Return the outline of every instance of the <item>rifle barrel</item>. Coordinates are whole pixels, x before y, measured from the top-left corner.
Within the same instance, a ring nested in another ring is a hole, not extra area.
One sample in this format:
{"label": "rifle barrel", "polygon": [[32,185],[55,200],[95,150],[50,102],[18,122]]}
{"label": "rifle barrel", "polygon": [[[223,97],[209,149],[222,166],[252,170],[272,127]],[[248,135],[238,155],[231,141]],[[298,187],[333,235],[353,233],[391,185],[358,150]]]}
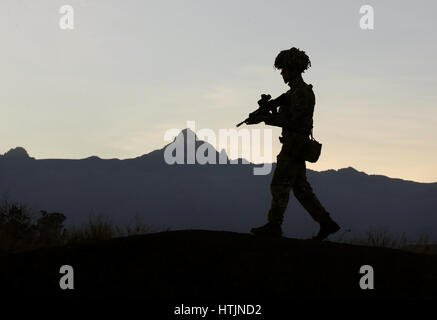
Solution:
{"label": "rifle barrel", "polygon": [[246,122],[246,120],[245,120],[241,122],[236,125],[236,127],[239,127],[240,126]]}

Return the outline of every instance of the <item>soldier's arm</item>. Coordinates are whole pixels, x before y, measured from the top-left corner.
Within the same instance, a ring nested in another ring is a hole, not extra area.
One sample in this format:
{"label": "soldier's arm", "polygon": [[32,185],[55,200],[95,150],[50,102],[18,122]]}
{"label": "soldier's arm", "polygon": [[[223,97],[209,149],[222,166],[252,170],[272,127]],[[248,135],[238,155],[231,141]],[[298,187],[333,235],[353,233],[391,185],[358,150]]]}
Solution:
{"label": "soldier's arm", "polygon": [[293,100],[285,103],[284,107],[281,113],[274,115],[276,114],[267,115],[264,121],[267,125],[270,125],[282,127],[287,127],[291,128],[296,122],[301,120],[308,116],[312,117],[311,116],[313,111],[314,99],[312,92],[304,89],[297,89],[292,98]]}
{"label": "soldier's arm", "polygon": [[302,89],[297,89],[293,98],[292,105],[293,105],[292,109],[288,110],[289,112],[288,116],[286,117],[288,125],[292,126],[296,121],[300,121],[308,116],[312,116],[314,104],[314,96],[311,90],[300,88]]}
{"label": "soldier's arm", "polygon": [[294,93],[291,98],[290,107],[284,110],[284,121],[283,126],[289,128],[298,127],[310,119],[312,119],[313,110],[315,101],[313,91],[307,88],[298,88]]}
{"label": "soldier's arm", "polygon": [[[284,125],[283,118],[283,116],[275,112],[265,115],[263,115],[263,120],[261,121],[264,121],[266,125],[278,126],[280,127]],[[276,107],[283,106],[287,104],[287,93],[284,93],[275,99],[270,101],[271,105]]]}
{"label": "soldier's arm", "polygon": [[284,93],[282,94],[276,98],[270,101],[276,106],[279,106],[285,104],[287,99],[287,93]]}
{"label": "soldier's arm", "polygon": [[265,115],[263,121],[264,121],[266,125],[270,125],[274,126],[283,127],[285,124],[283,117],[279,114],[271,114],[269,115]]}

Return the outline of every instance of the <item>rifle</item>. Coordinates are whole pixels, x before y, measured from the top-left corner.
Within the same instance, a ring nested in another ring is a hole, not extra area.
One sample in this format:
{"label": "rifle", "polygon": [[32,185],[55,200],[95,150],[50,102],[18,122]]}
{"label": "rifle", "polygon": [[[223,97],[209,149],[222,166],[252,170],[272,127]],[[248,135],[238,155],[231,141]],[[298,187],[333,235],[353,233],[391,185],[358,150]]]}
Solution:
{"label": "rifle", "polygon": [[277,113],[278,101],[276,101],[280,99],[269,100],[271,99],[271,95],[262,94],[261,96],[261,100],[258,101],[259,108],[251,113],[250,113],[248,118],[247,118],[243,121],[237,124],[236,127],[238,127],[245,123],[249,122],[249,120],[253,120],[254,119],[258,116],[264,115],[271,114],[271,112],[275,114]]}

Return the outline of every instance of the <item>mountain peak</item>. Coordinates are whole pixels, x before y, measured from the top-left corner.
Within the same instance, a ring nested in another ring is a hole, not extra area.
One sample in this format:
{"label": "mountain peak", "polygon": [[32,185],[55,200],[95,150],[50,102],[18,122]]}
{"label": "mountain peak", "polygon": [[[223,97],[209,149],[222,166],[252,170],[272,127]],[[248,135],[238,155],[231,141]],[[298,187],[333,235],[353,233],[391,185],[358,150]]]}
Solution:
{"label": "mountain peak", "polygon": [[367,176],[366,172],[360,171],[350,166],[346,168],[343,168],[337,170],[338,173],[353,176],[351,175],[355,176],[356,175]]}
{"label": "mountain peak", "polygon": [[185,141],[187,141],[187,138],[190,134],[190,136],[194,137],[195,140],[198,140],[198,138],[195,132],[193,131],[189,128],[184,128],[186,129],[180,130],[182,131],[178,134],[181,135],[185,138]]}
{"label": "mountain peak", "polygon": [[11,149],[3,155],[4,158],[13,159],[32,159],[27,152],[23,147],[17,147]]}
{"label": "mountain peak", "polygon": [[[184,128],[186,129],[182,129],[174,138],[172,143],[176,142],[177,139],[182,139],[183,142],[184,140],[184,145],[186,145],[190,143],[196,143],[199,141],[200,141],[198,137],[195,132],[188,128]],[[164,149],[168,146],[167,145],[163,147],[165,148]]]}
{"label": "mountain peak", "polygon": [[353,173],[358,172],[360,172],[354,168],[350,166],[346,168],[342,168],[337,171],[350,172],[355,172]]}
{"label": "mountain peak", "polygon": [[176,157],[176,151],[179,150],[180,154],[183,154],[183,159],[179,159],[179,161],[183,160],[183,163],[187,163],[191,164],[198,163],[199,159],[197,158],[199,154],[205,158],[201,160],[204,161],[208,157],[207,163],[213,164],[220,163],[228,163],[229,158],[223,148],[219,153],[215,146],[209,142],[203,140],[198,137],[194,131],[189,128],[184,128],[174,137],[173,141],[162,148],[161,151],[171,148],[171,153],[173,157]]}

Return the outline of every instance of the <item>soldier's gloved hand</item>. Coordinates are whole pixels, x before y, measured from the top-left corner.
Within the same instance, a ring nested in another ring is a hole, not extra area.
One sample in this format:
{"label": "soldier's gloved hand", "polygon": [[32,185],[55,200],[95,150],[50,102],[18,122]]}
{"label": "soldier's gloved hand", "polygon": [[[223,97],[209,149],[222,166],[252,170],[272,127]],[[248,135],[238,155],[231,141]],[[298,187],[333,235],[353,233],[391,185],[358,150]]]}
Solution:
{"label": "soldier's gloved hand", "polygon": [[262,116],[256,116],[254,117],[249,117],[249,118],[246,122],[247,125],[257,124],[265,120],[263,118]]}
{"label": "soldier's gloved hand", "polygon": [[271,95],[262,94],[261,97],[261,99],[257,102],[260,107],[268,107],[269,101],[271,99]]}

